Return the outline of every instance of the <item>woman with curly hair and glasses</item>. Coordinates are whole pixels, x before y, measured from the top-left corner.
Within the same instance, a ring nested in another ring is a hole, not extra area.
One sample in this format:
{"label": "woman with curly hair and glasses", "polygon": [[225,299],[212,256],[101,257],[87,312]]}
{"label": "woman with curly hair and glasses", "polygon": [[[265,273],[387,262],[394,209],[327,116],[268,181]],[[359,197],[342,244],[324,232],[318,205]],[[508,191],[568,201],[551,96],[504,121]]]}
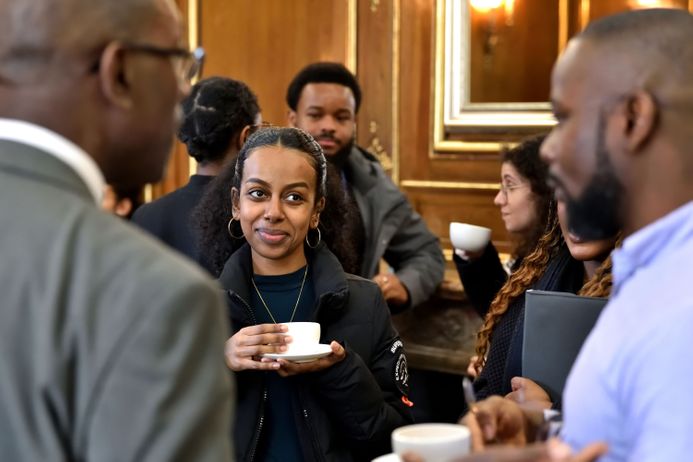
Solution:
{"label": "woman with curly hair and glasses", "polygon": [[[515,246],[507,268],[511,273],[518,269],[526,256],[536,248],[540,238],[546,229],[553,193],[547,184],[548,169],[539,156],[539,148],[545,136],[538,136],[526,140],[512,149],[505,151],[502,156],[501,175],[501,188],[494,200],[494,204],[499,208],[507,231]],[[486,248],[477,254],[456,250],[453,257],[458,273],[466,294],[472,305],[481,317],[485,317],[491,302],[507,279],[508,275],[493,244],[489,243]]]}
{"label": "woman with curly hair and glasses", "polygon": [[[238,395],[234,438],[237,460],[275,461],[332,460],[338,461],[369,460],[388,451],[391,430],[410,422],[406,361],[402,343],[390,322],[389,310],[377,285],[371,281],[345,273],[338,261],[321,240],[321,215],[332,204],[326,203],[326,161],[321,148],[310,135],[296,128],[264,128],[253,133],[243,146],[234,165],[229,165],[210,186],[198,208],[198,216],[222,215],[227,223],[219,224],[217,220],[202,220],[208,244],[220,237],[218,226],[226,233],[225,239],[237,241],[223,266],[219,281],[227,293],[233,336],[226,342],[225,354],[227,366],[236,373]],[[299,363],[284,355],[291,340],[283,323],[293,321],[319,322],[321,329],[320,341],[330,344],[322,357]],[[227,247],[213,247],[206,249],[226,255]],[[220,200],[228,202],[227,208],[215,208]]]}
{"label": "woman with curly hair and glasses", "polygon": [[[484,398],[494,394],[505,396],[531,381],[520,381],[522,369],[521,359],[525,292],[530,289],[562,291],[594,296],[609,296],[611,276],[611,264],[609,256],[615,245],[617,237],[600,241],[586,242],[577,237],[567,228],[563,204],[552,203],[547,230],[533,251],[525,257],[519,268],[511,275],[493,300],[477,337],[476,351],[477,357],[474,366],[478,375],[475,385],[477,395]],[[533,396],[531,400],[540,400]]]}

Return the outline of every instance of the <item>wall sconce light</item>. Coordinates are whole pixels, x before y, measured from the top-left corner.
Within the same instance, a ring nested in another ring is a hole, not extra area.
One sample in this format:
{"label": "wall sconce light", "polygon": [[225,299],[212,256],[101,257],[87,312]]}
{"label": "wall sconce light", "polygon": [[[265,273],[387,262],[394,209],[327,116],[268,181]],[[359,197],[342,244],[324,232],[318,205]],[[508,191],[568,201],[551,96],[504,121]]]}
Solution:
{"label": "wall sconce light", "polygon": [[676,7],[675,2],[668,0],[630,0],[629,3],[630,8],[634,9],[643,8],[667,8]]}
{"label": "wall sconce light", "polygon": [[504,4],[504,0],[470,0],[471,7],[480,13],[487,13],[494,9],[498,8]]}
{"label": "wall sconce light", "polygon": [[498,16],[502,13],[505,26],[512,26],[514,22],[513,18],[514,14],[515,0],[469,0],[470,7],[478,14],[484,16],[483,32],[484,36],[483,41],[483,51],[485,64],[490,65],[499,39],[497,27]]}
{"label": "wall sconce light", "polygon": [[505,23],[509,26],[513,24],[514,6],[516,0],[469,0],[471,8],[481,14],[497,13],[494,10],[500,9],[502,7],[504,11]]}

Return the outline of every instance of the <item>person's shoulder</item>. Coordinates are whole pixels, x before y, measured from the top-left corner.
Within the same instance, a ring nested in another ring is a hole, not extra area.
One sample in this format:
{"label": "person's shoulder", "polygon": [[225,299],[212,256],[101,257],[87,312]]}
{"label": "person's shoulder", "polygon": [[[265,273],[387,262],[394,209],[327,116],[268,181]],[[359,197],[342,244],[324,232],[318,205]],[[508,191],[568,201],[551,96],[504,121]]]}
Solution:
{"label": "person's shoulder", "polygon": [[183,286],[202,283],[213,287],[207,274],[192,261],[162,244],[152,236],[133,225],[118,218],[101,213],[97,213],[92,217],[94,230],[91,236],[94,251],[101,255],[101,260],[109,260],[108,267],[118,267],[117,277],[141,281],[146,284],[168,285],[170,290]]}
{"label": "person's shoulder", "polygon": [[357,301],[356,305],[363,305],[364,302],[372,303],[377,298],[382,296],[381,291],[377,284],[373,281],[350,273],[345,273],[345,278],[349,289],[350,299]]}
{"label": "person's shoulder", "polygon": [[154,219],[159,220],[162,214],[166,214],[175,211],[185,193],[182,187],[180,188],[149,202],[142,205],[134,212],[132,220],[138,224]]}

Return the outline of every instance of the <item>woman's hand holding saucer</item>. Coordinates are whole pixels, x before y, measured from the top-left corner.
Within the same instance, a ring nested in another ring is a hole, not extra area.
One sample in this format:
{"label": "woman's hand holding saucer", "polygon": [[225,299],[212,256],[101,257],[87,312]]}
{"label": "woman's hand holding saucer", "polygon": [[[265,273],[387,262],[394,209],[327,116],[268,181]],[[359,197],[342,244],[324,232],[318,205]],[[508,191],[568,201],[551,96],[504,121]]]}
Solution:
{"label": "woman's hand holding saucer", "polygon": [[[297,363],[283,359],[273,360],[268,360],[277,365],[277,371],[280,376],[285,377],[312,372],[315,372],[326,369],[343,360],[346,356],[346,352],[343,346],[335,341],[331,341],[330,346],[333,352],[327,356],[318,359],[314,361],[303,363]],[[269,361],[265,359],[264,361]]]}
{"label": "woman's hand holding saucer", "polygon": [[228,368],[236,372],[249,369],[256,370],[276,370],[280,368],[280,363],[262,361],[260,356],[267,353],[284,353],[287,348],[286,344],[290,342],[292,338],[285,334],[288,330],[286,326],[281,324],[259,324],[241,329],[225,342],[225,360]]}

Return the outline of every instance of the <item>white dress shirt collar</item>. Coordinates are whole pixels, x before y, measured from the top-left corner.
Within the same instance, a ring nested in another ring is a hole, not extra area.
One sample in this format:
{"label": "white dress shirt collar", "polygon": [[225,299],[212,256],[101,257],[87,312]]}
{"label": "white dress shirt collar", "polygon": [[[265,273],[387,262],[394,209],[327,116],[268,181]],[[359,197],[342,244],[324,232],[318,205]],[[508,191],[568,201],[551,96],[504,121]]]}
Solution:
{"label": "white dress shirt collar", "polygon": [[0,139],[24,144],[36,148],[53,156],[72,168],[85,183],[97,205],[101,203],[105,181],[102,173],[93,159],[81,148],[66,138],[46,128],[27,122],[14,119],[6,119],[0,118]]}

